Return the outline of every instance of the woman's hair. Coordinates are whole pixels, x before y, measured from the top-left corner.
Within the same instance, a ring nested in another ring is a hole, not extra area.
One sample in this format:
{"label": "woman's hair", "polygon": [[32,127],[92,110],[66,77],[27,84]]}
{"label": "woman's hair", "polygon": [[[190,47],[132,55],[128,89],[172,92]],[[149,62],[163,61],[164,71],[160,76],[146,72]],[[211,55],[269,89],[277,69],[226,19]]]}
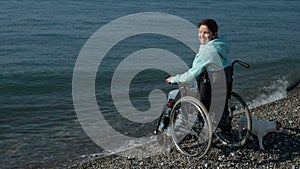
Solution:
{"label": "woman's hair", "polygon": [[201,25],[206,25],[210,31],[214,34],[216,34],[218,31],[218,26],[215,20],[211,19],[204,19],[206,20],[202,20],[198,25],[198,29]]}

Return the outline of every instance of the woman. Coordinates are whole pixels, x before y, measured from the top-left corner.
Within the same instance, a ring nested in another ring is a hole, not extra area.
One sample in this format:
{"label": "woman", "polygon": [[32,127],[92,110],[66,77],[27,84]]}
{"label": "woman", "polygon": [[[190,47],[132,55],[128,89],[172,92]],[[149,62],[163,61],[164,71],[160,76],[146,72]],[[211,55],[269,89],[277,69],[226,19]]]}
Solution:
{"label": "woman", "polygon": [[[166,83],[179,83],[177,84],[184,83],[192,85],[191,90],[197,91],[198,87],[197,80],[201,73],[205,71],[205,66],[209,63],[213,63],[223,68],[230,66],[227,57],[230,51],[230,46],[229,42],[225,39],[218,36],[218,26],[216,22],[212,19],[206,19],[201,21],[198,25],[198,38],[200,42],[200,46],[199,51],[196,55],[193,61],[192,66],[189,70],[182,74],[178,74],[175,76],[171,76],[166,79]],[[165,130],[166,134],[169,134],[169,128],[165,128],[169,125],[163,123],[169,120],[162,119],[159,126],[159,131]],[[179,89],[170,92],[168,96],[168,100],[177,98],[179,94]]]}

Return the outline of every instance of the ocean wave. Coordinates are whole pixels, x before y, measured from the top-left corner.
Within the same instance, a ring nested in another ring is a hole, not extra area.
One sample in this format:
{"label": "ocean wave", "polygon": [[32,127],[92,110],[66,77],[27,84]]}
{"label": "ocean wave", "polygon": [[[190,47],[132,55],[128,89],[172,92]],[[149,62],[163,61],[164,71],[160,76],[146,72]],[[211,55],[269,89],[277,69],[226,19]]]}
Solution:
{"label": "ocean wave", "polygon": [[266,104],[279,100],[287,96],[287,89],[289,85],[287,78],[283,77],[279,79],[275,81],[274,81],[270,84],[259,89],[257,93],[259,93],[253,100],[247,103],[250,109],[253,108]]}

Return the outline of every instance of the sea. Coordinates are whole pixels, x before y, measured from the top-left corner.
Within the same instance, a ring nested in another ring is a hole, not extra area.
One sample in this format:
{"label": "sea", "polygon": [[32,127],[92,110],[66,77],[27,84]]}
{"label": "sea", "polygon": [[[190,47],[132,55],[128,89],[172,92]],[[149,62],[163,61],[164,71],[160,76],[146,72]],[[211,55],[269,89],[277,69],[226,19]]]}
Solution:
{"label": "sea", "polygon": [[[83,49],[98,30],[105,28],[127,17],[138,16],[145,13],[176,17],[192,23],[196,28],[199,21],[208,18],[214,18],[219,23],[219,35],[226,37],[231,44],[231,51],[229,57],[231,61],[238,59],[249,64],[250,68],[246,69],[241,66],[236,66],[234,84],[234,90],[241,95],[251,109],[255,107],[283,98],[287,96],[287,90],[300,82],[300,36],[299,32],[300,22],[300,16],[299,11],[300,1],[296,0],[222,0],[218,1],[200,0],[163,1],[155,0],[130,0],[126,1],[118,0],[70,0],[66,1],[50,0],[0,0],[0,160],[0,168],[64,168],[93,158],[97,158],[107,154],[105,148],[100,146],[85,127],[85,121],[80,119],[82,110],[77,108],[76,104],[85,103],[84,99],[79,103],[77,97],[96,99],[96,104],[108,123],[105,123],[120,133],[134,138],[151,136],[158,117],[143,123],[130,120],[130,113],[122,116],[115,107],[127,104],[118,104],[129,100],[129,107],[138,112],[146,112],[152,106],[163,105],[167,92],[178,87],[174,85],[166,85],[165,80],[170,74],[156,66],[154,59],[135,63],[139,69],[146,68],[132,74],[123,74],[122,78],[129,80],[127,89],[115,87],[111,87],[114,77],[114,73],[126,59],[134,54],[133,59],[141,54],[147,55],[138,51],[158,51],[163,50],[178,56],[190,67],[196,51],[191,50],[178,39],[153,32],[132,35],[115,42],[102,59],[98,58],[91,67],[96,67],[95,72],[88,72],[86,78],[91,74],[96,75],[93,81],[94,89],[87,85],[77,85],[79,91],[92,90],[81,95],[76,93],[75,80],[76,68],[83,54]],[[110,37],[99,41],[99,48],[106,49],[100,45],[108,44],[123,31],[134,31],[130,21],[120,24],[115,30],[110,28]],[[180,73],[181,69],[173,59],[158,61],[170,70]],[[197,39],[197,29],[190,31],[183,30],[185,36]],[[159,103],[149,99],[154,93],[150,91],[160,94],[164,93]],[[118,93],[128,89],[128,95],[121,98],[114,98],[112,92]],[[119,152],[124,147],[128,148],[144,143],[135,141],[130,144],[120,145]],[[136,23],[144,24],[148,22],[147,18],[139,17]],[[168,27],[167,33],[175,30],[176,23],[166,23],[175,27]],[[146,113],[140,113],[135,120],[140,121]],[[86,104],[85,112],[93,111]],[[148,63],[155,63],[150,69]],[[154,26],[150,24],[144,29]],[[162,18],[156,17],[157,22]],[[131,59],[128,64],[132,63]]]}

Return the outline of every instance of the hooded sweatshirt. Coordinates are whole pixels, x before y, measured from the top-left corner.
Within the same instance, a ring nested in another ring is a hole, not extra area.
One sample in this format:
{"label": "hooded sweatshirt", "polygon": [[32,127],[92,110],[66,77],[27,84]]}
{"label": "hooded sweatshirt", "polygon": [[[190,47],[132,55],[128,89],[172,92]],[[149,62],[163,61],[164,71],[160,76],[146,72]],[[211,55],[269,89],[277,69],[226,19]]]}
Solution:
{"label": "hooded sweatshirt", "polygon": [[[203,45],[200,45],[199,50],[199,51],[196,55],[193,61],[192,66],[189,70],[182,74],[178,74],[172,78],[171,83],[182,83],[191,84],[194,91],[197,91],[197,78],[198,80],[200,74],[205,70],[205,66],[209,63],[213,63],[223,68],[225,68],[230,65],[228,60],[227,58],[230,51],[230,44],[225,38],[219,37],[215,39],[214,39]],[[207,68],[211,71],[213,71],[213,68]]]}

